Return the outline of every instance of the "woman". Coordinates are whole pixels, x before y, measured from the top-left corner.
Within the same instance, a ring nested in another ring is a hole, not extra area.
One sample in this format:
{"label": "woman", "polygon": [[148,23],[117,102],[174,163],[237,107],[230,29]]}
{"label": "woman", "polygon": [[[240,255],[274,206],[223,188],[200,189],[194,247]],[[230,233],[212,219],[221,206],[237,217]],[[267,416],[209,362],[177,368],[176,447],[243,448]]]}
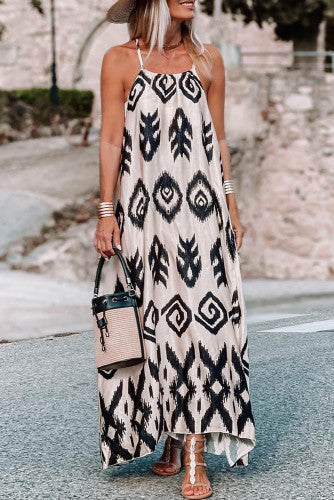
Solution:
{"label": "woman", "polygon": [[[94,246],[105,259],[115,255],[111,245],[119,247],[126,259],[136,291],[144,332],[147,359],[143,364],[128,368],[98,372],[101,460],[103,469],[152,453],[166,432],[167,436],[163,455],[152,467],[158,475],[174,475],[185,465],[182,493],[185,498],[206,498],[212,494],[203,459],[203,451],[226,455],[230,466],[248,465],[248,454],[255,445],[255,430],[248,388],[248,346],[238,251],[245,231],[240,223],[230,173],[229,154],[224,132],[224,66],[220,53],[214,46],[200,43],[193,30],[194,2],[179,0],[118,0],[107,13],[110,22],[128,22],[130,40],[107,51],[103,59],[101,76],[102,118],[100,145],[100,177],[101,207],[107,207],[98,222]],[[114,259],[110,268],[115,291],[124,290],[125,284],[119,259]]]}

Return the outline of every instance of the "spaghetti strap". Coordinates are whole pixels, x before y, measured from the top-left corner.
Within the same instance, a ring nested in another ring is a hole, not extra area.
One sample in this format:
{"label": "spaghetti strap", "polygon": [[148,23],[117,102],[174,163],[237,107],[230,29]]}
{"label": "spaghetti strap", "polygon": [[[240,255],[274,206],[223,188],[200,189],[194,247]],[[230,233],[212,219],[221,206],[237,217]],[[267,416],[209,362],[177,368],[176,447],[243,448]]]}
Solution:
{"label": "spaghetti strap", "polygon": [[137,49],[139,59],[141,67],[142,70],[143,68],[143,62],[141,52],[140,50],[138,38],[135,38]]}

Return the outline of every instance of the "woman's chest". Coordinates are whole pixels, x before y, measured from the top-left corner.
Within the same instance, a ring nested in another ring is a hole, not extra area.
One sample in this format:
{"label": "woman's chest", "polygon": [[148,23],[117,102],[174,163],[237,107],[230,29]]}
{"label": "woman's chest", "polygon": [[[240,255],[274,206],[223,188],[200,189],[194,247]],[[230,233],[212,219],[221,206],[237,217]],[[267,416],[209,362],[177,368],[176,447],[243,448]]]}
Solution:
{"label": "woman's chest", "polygon": [[198,75],[194,67],[192,69],[176,74],[154,73],[145,69],[141,69],[135,78],[128,92],[126,102],[125,100],[126,111],[132,112],[139,111],[144,114],[158,108],[165,108],[167,114],[175,108],[180,107],[194,113],[203,112],[207,106],[207,94],[206,89]]}

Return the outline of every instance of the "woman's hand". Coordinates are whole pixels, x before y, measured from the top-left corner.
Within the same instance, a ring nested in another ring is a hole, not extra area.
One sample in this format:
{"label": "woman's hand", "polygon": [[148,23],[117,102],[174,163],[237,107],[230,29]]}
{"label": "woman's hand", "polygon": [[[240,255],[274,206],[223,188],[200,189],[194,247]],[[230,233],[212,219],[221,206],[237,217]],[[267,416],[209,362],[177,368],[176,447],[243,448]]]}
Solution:
{"label": "woman's hand", "polygon": [[95,234],[94,243],[95,248],[100,255],[106,259],[115,254],[115,250],[111,247],[114,246],[121,249],[120,240],[120,230],[115,215],[99,218]]}
{"label": "woman's hand", "polygon": [[240,222],[238,210],[235,198],[233,194],[229,194],[227,195],[228,199],[228,207],[232,226],[235,236],[237,250],[239,250],[242,244],[242,240],[244,235],[246,231],[245,229]]}
{"label": "woman's hand", "polygon": [[230,214],[231,221],[233,230],[235,235],[237,251],[241,247],[242,243],[242,240],[245,233],[245,229],[241,224],[238,215],[234,214]]}

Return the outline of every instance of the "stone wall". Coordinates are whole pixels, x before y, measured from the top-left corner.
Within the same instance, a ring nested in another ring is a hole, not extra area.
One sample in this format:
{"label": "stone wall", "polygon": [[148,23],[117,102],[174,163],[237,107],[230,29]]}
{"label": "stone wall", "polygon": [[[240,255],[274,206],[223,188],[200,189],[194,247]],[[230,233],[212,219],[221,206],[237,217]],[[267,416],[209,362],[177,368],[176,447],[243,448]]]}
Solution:
{"label": "stone wall", "polygon": [[[56,0],[56,28],[57,54],[59,85],[63,87],[70,87],[74,84],[82,88],[90,88],[95,91],[98,98],[100,65],[104,53],[111,46],[128,41],[127,25],[103,23],[107,9],[112,3],[108,0]],[[0,43],[0,88],[11,88],[35,86],[48,86],[50,82],[50,71],[51,55],[49,2],[44,2],[46,13],[42,16],[29,7],[29,2],[20,0],[7,0],[0,7],[0,20],[7,26]],[[223,16],[223,38],[241,46],[243,50],[259,50],[265,45],[268,51],[290,50],[291,44],[276,41],[271,26],[265,25],[263,31],[253,23],[245,27],[241,21],[233,21],[227,16]],[[211,17],[198,13],[197,18],[197,30],[203,42],[211,42],[213,30]]]}
{"label": "stone wall", "polygon": [[231,145],[236,146],[237,151],[233,158],[233,175],[237,183],[237,197],[242,223],[247,229],[240,252],[244,275],[248,277],[334,279],[334,74],[304,74],[298,71],[269,75],[247,74],[238,72],[230,73],[227,85],[227,122],[229,126],[229,138]]}

